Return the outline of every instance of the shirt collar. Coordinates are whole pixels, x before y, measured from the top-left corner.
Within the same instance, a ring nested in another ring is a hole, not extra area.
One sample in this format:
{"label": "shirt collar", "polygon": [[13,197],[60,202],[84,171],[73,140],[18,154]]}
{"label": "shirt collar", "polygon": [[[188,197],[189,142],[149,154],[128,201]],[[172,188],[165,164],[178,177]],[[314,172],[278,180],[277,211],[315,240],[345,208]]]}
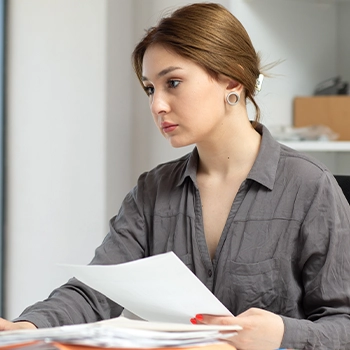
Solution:
{"label": "shirt collar", "polygon": [[181,176],[178,181],[177,186],[180,186],[184,182],[187,177],[190,177],[193,183],[197,186],[196,177],[197,170],[199,157],[197,148],[195,147],[188,157],[185,165],[183,174]]}
{"label": "shirt collar", "polygon": [[[258,182],[272,191],[274,184],[278,165],[280,156],[280,145],[272,136],[267,128],[263,125],[259,123],[256,123],[255,130],[261,134],[262,138],[258,155],[247,177],[247,178]],[[195,148],[189,155],[186,162],[183,173],[179,179],[178,186],[179,186],[184,182],[187,177],[190,177],[193,183],[197,186],[196,175],[199,158],[197,148]]]}
{"label": "shirt collar", "polygon": [[251,170],[248,175],[247,178],[258,182],[271,190],[273,189],[274,184],[276,176],[277,169],[280,157],[281,148],[279,143],[274,139],[267,128],[263,125],[257,122],[255,127],[256,131],[260,133],[262,137],[259,152]]}

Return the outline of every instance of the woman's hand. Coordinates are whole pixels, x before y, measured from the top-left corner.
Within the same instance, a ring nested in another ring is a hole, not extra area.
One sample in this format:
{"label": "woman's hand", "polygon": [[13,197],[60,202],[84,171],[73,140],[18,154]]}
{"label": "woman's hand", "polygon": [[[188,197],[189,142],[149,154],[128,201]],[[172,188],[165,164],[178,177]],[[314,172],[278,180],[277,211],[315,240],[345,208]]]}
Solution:
{"label": "woman's hand", "polygon": [[17,322],[11,322],[6,320],[2,318],[0,318],[0,331],[18,330],[21,329],[36,329],[37,327],[33,324],[29,322],[23,322],[25,321]]}
{"label": "woman's hand", "polygon": [[281,344],[284,332],[284,324],[281,317],[273,313],[257,308],[252,308],[235,317],[226,316],[200,315],[196,315],[196,319],[191,319],[191,323],[206,324],[233,325],[232,324],[241,326],[243,329],[237,332],[237,335],[229,338],[230,344],[234,345],[239,350],[269,350],[278,349]]}

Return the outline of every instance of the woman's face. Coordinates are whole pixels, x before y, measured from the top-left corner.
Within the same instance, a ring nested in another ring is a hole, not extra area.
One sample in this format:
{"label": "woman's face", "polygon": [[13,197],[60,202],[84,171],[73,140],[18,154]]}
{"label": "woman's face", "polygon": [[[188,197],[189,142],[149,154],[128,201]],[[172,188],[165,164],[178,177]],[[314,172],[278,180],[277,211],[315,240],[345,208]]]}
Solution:
{"label": "woman's face", "polygon": [[191,61],[178,55],[159,44],[151,45],[146,51],[143,60],[143,83],[149,98],[150,109],[156,124],[162,133],[170,142],[173,147],[179,147],[211,141],[220,134],[218,129],[222,128],[227,112],[225,98],[228,92],[227,87],[230,79],[213,80],[203,68]]}

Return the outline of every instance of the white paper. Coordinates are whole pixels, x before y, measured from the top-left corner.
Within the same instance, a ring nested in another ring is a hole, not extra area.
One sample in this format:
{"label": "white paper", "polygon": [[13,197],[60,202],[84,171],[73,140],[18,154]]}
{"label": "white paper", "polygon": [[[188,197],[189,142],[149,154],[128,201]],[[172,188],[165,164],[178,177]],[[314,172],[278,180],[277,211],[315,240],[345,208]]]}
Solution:
{"label": "white paper", "polygon": [[[235,335],[237,330],[242,328],[238,326],[184,325],[169,323],[163,324],[144,321],[129,320],[121,316],[120,318],[80,325],[74,325],[50,328],[36,329],[29,329],[0,332],[0,346],[25,343],[29,341],[43,341],[47,344],[55,341],[70,344],[75,344],[111,348],[133,348],[182,347],[195,346],[216,343],[227,338]],[[225,330],[224,334],[219,332],[219,330]]]}
{"label": "white paper", "polygon": [[141,318],[148,321],[181,323],[190,324],[190,320],[197,314],[232,315],[229,311],[183,263],[173,252],[170,252],[122,264],[114,265],[89,265],[85,266],[75,265],[63,265],[70,273],[82,282],[95,289]]}
{"label": "white paper", "polygon": [[188,324],[177,323],[161,322],[150,322],[139,320],[134,320],[123,317],[119,317],[96,322],[96,324],[109,326],[110,327],[121,328],[125,328],[145,330],[161,332],[199,332],[203,331],[207,332],[216,331],[237,331],[242,329],[242,327],[237,325],[215,325],[211,324],[209,325],[203,324],[193,325],[192,323]]}

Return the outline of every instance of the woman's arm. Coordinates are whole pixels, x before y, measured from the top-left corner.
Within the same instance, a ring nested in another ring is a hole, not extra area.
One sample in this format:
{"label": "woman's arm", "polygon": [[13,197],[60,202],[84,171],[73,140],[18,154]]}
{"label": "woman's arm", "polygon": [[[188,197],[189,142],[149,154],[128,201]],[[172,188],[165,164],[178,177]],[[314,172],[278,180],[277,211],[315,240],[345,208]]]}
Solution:
{"label": "woman's arm", "polygon": [[33,324],[29,322],[11,322],[2,318],[0,318],[0,331],[21,330],[19,329],[36,329],[36,326]]}

